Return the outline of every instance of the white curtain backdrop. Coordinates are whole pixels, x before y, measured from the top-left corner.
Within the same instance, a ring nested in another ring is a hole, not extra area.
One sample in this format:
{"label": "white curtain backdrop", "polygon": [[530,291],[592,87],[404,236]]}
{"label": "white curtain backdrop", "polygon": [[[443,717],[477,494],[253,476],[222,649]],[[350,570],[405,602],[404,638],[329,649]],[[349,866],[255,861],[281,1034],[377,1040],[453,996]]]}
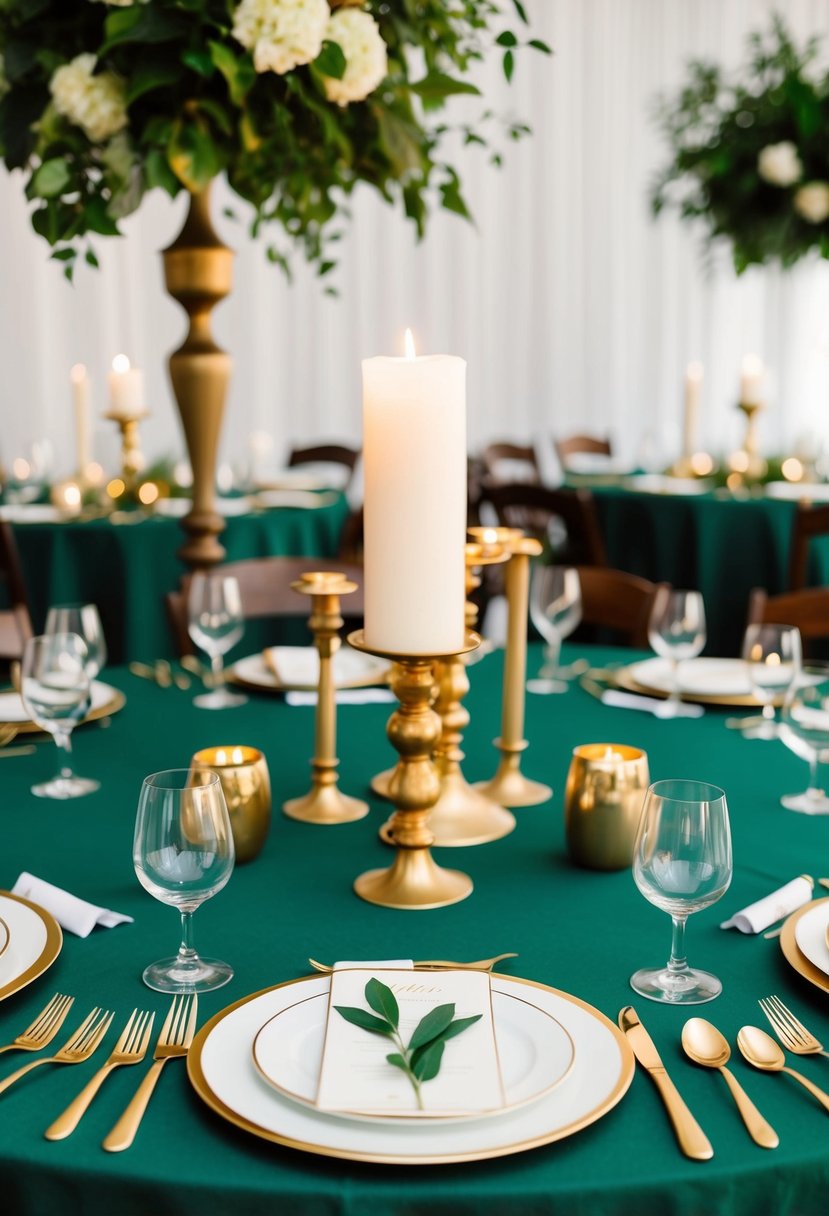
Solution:
{"label": "white curtain backdrop", "polygon": [[[620,453],[650,461],[673,457],[679,437],[684,366],[693,358],[706,365],[698,440],[715,452],[729,451],[743,431],[735,407],[741,355],[757,351],[772,370],[770,407],[761,422],[764,450],[777,453],[806,437],[829,445],[829,264],[813,262],[785,275],[758,269],[736,279],[726,254],[706,272],[696,237],[672,217],[652,221],[647,191],[666,155],[653,120],[654,96],[679,84],[689,57],[706,55],[736,66],[744,58],[745,36],[781,8],[797,37],[829,33],[829,0],[549,0],[525,0],[536,34],[554,46],[554,58],[522,52],[511,89],[495,61],[481,79],[488,108],[530,121],[533,137],[506,147],[503,170],[490,169],[479,148],[457,152],[476,226],[436,211],[425,241],[418,245],[406,220],[364,192],[356,197],[338,274],[339,300],[324,297],[318,280],[299,263],[291,286],[240,224],[220,218],[228,194],[222,186],[216,201],[217,225],[237,255],[234,293],[214,314],[217,338],[236,360],[223,437],[222,459],[243,463],[252,431],[270,434],[277,465],[292,442],[334,438],[360,443],[360,357],[400,351],[404,326],[413,326],[421,351],[458,353],[468,360],[470,444],[475,448],[494,438],[536,439],[549,447],[550,436],[580,430],[610,432]],[[79,269],[75,286],[67,285],[43,242],[31,232],[19,175],[0,174],[0,363],[2,370],[0,451],[5,463],[45,437],[54,445],[56,474],[72,470],[74,445],[68,371],[82,361],[93,375],[96,456],[113,469],[118,448],[111,423],[103,422],[106,372],[114,354],[123,350],[145,373],[151,419],[142,427],[146,454],[180,456],[183,448],[166,372],[166,355],[182,341],[184,316],[163,291],[159,253],[181,226],[184,202],[153,196],[124,224],[125,238],[98,241],[101,270]],[[467,99],[454,111],[470,117],[484,107]]]}

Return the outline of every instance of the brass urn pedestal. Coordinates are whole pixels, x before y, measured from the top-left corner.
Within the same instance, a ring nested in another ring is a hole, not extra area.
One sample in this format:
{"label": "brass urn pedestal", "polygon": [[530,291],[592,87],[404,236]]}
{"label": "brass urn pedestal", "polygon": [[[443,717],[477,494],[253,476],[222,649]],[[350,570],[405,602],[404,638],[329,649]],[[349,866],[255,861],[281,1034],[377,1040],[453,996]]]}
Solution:
{"label": "brass urn pedestal", "polygon": [[189,330],[183,345],[169,357],[170,377],[179,410],[193,476],[193,506],[180,523],[188,536],[178,555],[192,569],[206,569],[222,561],[226,552],[217,539],[225,523],[216,511],[214,499],[216,462],[226,394],[232,363],[230,356],[216,345],[211,332],[211,314],[214,306],[229,294],[232,284],[233,251],[223,244],[213,228],[209,211],[210,186],[199,193],[191,193],[189,210],[183,228],[173,244],[163,252],[166,290],[180,303],[189,317]]}

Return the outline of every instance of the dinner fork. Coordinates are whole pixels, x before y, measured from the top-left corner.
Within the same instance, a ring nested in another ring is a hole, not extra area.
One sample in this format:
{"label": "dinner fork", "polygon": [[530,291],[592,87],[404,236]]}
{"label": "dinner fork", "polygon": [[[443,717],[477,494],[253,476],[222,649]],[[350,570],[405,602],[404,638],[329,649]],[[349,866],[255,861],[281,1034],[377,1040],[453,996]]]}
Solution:
{"label": "dinner fork", "polygon": [[822,1049],[822,1044],[805,1027],[776,995],[758,1000],[760,1006],[782,1044],[795,1054],[820,1054],[829,1058],[829,1053]]}
{"label": "dinner fork", "polygon": [[18,1079],[38,1066],[50,1063],[73,1064],[82,1063],[92,1055],[109,1027],[113,1014],[95,1007],[62,1048],[53,1056],[33,1061],[23,1066],[0,1082],[0,1093],[6,1090]]}
{"label": "dinner fork", "polygon": [[198,1005],[198,998],[194,992],[175,996],[160,1033],[154,1053],[154,1063],[141,1082],[135,1094],[120,1118],[103,1142],[104,1149],[111,1152],[123,1151],[132,1144],[152,1093],[161,1071],[168,1059],[186,1055],[194,1037]]}
{"label": "dinner fork", "polygon": [[62,1025],[74,1001],[75,998],[57,993],[37,1016],[29,1026],[9,1044],[0,1047],[0,1053],[11,1050],[37,1051],[48,1045],[55,1036]]}
{"label": "dinner fork", "polygon": [[136,1008],[132,1014],[109,1057],[105,1063],[63,1112],[43,1134],[50,1140],[64,1139],[74,1131],[108,1073],[118,1066],[136,1064],[143,1060],[148,1046],[155,1015],[147,1011],[139,1012]]}

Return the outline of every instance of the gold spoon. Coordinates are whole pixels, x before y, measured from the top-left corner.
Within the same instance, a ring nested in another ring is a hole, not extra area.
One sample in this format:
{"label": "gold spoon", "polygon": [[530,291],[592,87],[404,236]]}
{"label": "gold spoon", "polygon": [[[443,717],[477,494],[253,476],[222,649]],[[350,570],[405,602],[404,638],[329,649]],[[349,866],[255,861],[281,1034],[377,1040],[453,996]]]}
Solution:
{"label": "gold spoon", "polygon": [[[517,953],[512,952],[497,955],[493,957],[466,963],[448,960],[419,960],[414,963],[414,968],[433,969],[450,969],[491,971],[497,963],[506,959],[518,957]],[[329,965],[323,964],[309,957],[308,962],[315,970],[326,973],[332,972],[333,968]]]}
{"label": "gold spoon", "polygon": [[755,1143],[764,1148],[776,1148],[779,1143],[778,1135],[760,1113],[734,1076],[725,1066],[730,1058],[730,1048],[726,1039],[713,1024],[702,1018],[694,1017],[685,1022],[681,1036],[682,1046],[687,1056],[700,1066],[718,1069],[724,1077],[746,1127]]}
{"label": "gold spoon", "polygon": [[810,1080],[794,1070],[786,1066],[784,1053],[775,1041],[761,1029],[750,1026],[744,1026],[739,1030],[737,1040],[740,1051],[746,1060],[755,1067],[762,1070],[785,1072],[801,1083],[821,1104],[829,1112],[829,1095],[815,1085]]}

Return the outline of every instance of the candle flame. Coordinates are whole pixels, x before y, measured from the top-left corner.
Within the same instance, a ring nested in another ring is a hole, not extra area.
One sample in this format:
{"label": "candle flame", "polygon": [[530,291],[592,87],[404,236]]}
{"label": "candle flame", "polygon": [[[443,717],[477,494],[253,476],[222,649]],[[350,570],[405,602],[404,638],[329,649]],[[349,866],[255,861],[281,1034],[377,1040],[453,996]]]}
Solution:
{"label": "candle flame", "polygon": [[483,542],[487,545],[492,545],[497,543],[498,539],[498,532],[494,529],[484,529],[483,534]]}
{"label": "candle flame", "polygon": [[242,749],[239,747],[235,747],[232,753],[232,762],[235,764],[242,764],[244,760],[244,755]]}
{"label": "candle flame", "polygon": [[742,374],[747,375],[757,375],[761,373],[765,370],[761,357],[756,354],[751,353],[743,355],[741,367]]}
{"label": "candle flame", "polygon": [[407,360],[414,360],[416,355],[415,345],[413,335],[411,329],[407,328],[405,332],[405,356]]}
{"label": "candle flame", "polygon": [[79,363],[72,366],[70,370],[70,380],[76,384],[82,383],[87,377],[87,370],[85,364]]}
{"label": "candle flame", "polygon": [[686,374],[688,380],[698,382],[702,381],[704,373],[704,365],[699,361],[692,361],[687,365]]}
{"label": "candle flame", "polygon": [[112,370],[117,374],[122,374],[130,370],[130,361],[127,355],[123,354],[118,354],[113,358],[112,365]]}
{"label": "candle flame", "polygon": [[78,507],[81,503],[81,490],[77,484],[71,482],[66,484],[63,490],[63,496],[64,504],[68,507]]}

